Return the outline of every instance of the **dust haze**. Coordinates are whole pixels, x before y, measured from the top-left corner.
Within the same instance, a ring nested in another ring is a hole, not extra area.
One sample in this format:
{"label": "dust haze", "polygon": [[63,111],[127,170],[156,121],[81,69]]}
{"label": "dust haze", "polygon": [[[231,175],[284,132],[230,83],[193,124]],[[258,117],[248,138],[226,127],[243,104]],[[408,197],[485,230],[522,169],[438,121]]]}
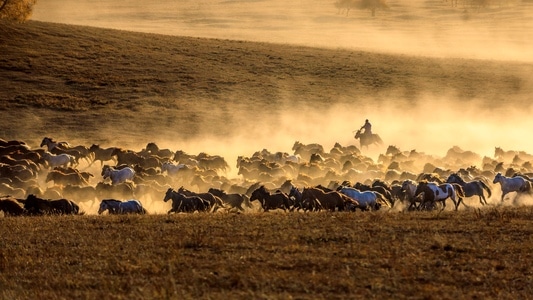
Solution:
{"label": "dust haze", "polygon": [[458,57],[532,61],[533,43],[530,38],[533,31],[533,2],[518,0],[502,0],[482,1],[489,4],[485,6],[470,5],[476,1],[458,1],[457,7],[452,7],[449,1],[437,0],[387,1],[389,8],[376,11],[376,16],[372,17],[370,11],[357,9],[339,10],[335,5],[336,0],[320,1],[305,0],[301,1],[262,0],[252,1],[194,1],[190,0],[176,1],[169,0],[151,1],[128,0],[120,1],[84,0],[72,2],[68,1],[50,0],[37,2],[33,16],[35,20],[84,25],[173,35],[297,44],[333,48],[354,48],[373,51],[444,57]]}

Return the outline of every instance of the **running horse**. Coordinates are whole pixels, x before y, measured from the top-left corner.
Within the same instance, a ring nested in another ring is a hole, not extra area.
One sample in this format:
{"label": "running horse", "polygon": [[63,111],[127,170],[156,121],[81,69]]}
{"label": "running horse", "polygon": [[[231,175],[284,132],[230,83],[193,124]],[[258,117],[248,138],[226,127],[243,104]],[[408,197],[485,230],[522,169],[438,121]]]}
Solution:
{"label": "running horse", "polygon": [[101,175],[102,175],[104,180],[109,177],[112,181],[112,185],[116,185],[127,181],[133,181],[134,175],[135,177],[135,172],[132,168],[128,167],[127,167],[120,169],[116,169],[112,167],[108,166],[104,166]]}
{"label": "running horse", "polygon": [[514,177],[507,177],[501,174],[502,173],[497,173],[493,181],[493,184],[500,183],[502,192],[501,201],[503,203],[505,195],[511,192],[522,193],[527,193],[531,192],[531,188],[532,186],[531,182],[520,176]]}
{"label": "running horse", "polygon": [[101,201],[101,203],[97,214],[101,214],[107,210],[111,214],[146,214],[147,212],[142,205],[140,201],[134,199],[123,201],[112,199],[105,199]]}
{"label": "running horse", "polygon": [[360,148],[367,147],[375,144],[376,145],[383,145],[383,141],[382,140],[378,134],[363,134],[361,133],[361,129],[357,130],[355,135],[354,137],[355,139],[359,139],[360,143]]}
{"label": "running horse", "polygon": [[433,203],[438,201],[443,203],[442,210],[444,210],[446,206],[446,199],[450,198],[453,202],[456,210],[458,210],[458,207],[462,201],[462,197],[465,197],[464,192],[462,188],[459,184],[451,183],[446,183],[440,184],[433,182],[422,181],[418,183],[417,188],[415,192],[415,197],[421,196],[423,193],[422,207],[424,207],[428,201]]}
{"label": "running horse", "polygon": [[491,196],[491,189],[483,181],[479,180],[475,180],[467,182],[462,179],[460,175],[456,173],[451,173],[445,182],[450,183],[456,183],[462,186],[465,196],[465,197],[469,197],[478,196],[481,204],[486,206],[487,201],[484,195],[484,191],[486,191],[489,199]]}
{"label": "running horse", "polygon": [[272,209],[282,209],[285,211],[291,208],[291,201],[287,194],[282,192],[270,193],[263,185],[258,188],[251,193],[250,202],[257,200],[260,202],[263,209],[266,212]]}

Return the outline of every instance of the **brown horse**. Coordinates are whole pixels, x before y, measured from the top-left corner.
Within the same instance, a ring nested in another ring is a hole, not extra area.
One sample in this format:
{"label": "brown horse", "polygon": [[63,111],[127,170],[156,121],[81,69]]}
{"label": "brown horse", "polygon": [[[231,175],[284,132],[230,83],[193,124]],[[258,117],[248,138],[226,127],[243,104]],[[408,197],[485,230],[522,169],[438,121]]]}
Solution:
{"label": "brown horse", "polygon": [[224,203],[229,205],[232,208],[236,208],[241,211],[244,211],[243,204],[250,208],[252,207],[250,200],[248,196],[244,194],[235,193],[231,193],[229,194],[224,191],[220,189],[213,188],[209,188],[208,192],[220,198]]}
{"label": "brown horse", "polygon": [[252,192],[250,199],[251,202],[257,200],[261,203],[263,210],[266,212],[271,209],[282,209],[285,211],[289,209],[291,205],[290,203],[291,201],[287,194],[282,192],[270,193],[262,184],[259,188]]}
{"label": "brown horse", "polygon": [[347,196],[340,193],[336,191],[326,192],[318,188],[308,187],[310,188],[304,188],[302,192],[302,201],[309,201],[310,199],[314,199],[318,200],[323,208],[332,211],[344,211],[347,203],[351,203],[355,205],[359,205],[356,201]]}

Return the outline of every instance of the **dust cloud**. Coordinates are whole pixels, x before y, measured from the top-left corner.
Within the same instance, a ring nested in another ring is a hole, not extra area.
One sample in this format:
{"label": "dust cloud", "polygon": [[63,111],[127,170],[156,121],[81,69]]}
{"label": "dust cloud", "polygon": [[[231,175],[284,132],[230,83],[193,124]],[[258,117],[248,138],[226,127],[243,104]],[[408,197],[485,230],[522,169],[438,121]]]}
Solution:
{"label": "dust cloud", "polygon": [[[370,99],[358,101],[367,105],[336,104],[326,108],[296,107],[287,102],[277,112],[252,118],[246,114],[235,114],[231,123],[243,125],[231,127],[231,131],[221,135],[204,132],[193,138],[187,139],[169,131],[160,132],[159,136],[139,137],[133,140],[143,141],[137,144],[121,145],[141,150],[148,142],[155,142],[162,148],[184,151],[191,154],[205,153],[223,156],[232,168],[230,175],[236,175],[236,167],[237,155],[250,156],[255,152],[265,149],[273,153],[278,151],[293,154],[292,147],[296,141],[304,143],[320,143],[327,152],[337,143],[343,146],[355,145],[359,148],[359,141],[354,139],[354,130],[359,129],[367,118],[373,125],[373,132],[379,134],[384,142],[382,146],[375,145],[362,149],[363,154],[376,160],[379,154],[384,154],[389,145],[397,146],[403,151],[415,150],[437,157],[444,157],[450,148],[457,146],[464,150],[473,151],[481,156],[494,157],[495,146],[508,150],[523,150],[530,153],[533,146],[533,141],[527,137],[533,125],[533,107],[523,107],[496,109],[485,106],[482,100],[474,100],[467,102],[456,101],[444,96],[426,95],[419,98],[417,102],[396,100],[380,104]],[[471,163],[481,168],[481,161]]]}
{"label": "dust cloud", "polygon": [[84,25],[174,35],[296,44],[332,48],[343,48],[427,56],[532,61],[533,43],[530,38],[533,31],[533,2],[519,0],[497,1],[487,1],[487,6],[475,6],[466,1],[459,1],[458,7],[452,7],[449,2],[439,0],[429,1],[420,0],[406,1],[388,0],[388,9],[378,10],[373,18],[368,10],[352,9],[348,12],[335,8],[335,1],[297,1],[289,2],[280,0],[262,1],[182,1],[162,0],[149,2],[136,0],[108,1],[85,0],[72,2],[55,0],[38,1],[33,14],[33,20]]}

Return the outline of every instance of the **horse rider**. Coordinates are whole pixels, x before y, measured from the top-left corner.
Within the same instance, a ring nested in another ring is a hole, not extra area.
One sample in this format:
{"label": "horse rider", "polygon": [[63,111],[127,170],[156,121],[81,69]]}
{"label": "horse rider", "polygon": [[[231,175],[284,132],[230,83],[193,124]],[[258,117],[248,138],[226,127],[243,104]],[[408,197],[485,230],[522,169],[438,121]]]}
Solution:
{"label": "horse rider", "polygon": [[364,124],[361,128],[360,130],[364,129],[363,135],[364,134],[366,136],[371,136],[372,134],[372,130],[371,128],[372,126],[368,119],[366,119]]}

